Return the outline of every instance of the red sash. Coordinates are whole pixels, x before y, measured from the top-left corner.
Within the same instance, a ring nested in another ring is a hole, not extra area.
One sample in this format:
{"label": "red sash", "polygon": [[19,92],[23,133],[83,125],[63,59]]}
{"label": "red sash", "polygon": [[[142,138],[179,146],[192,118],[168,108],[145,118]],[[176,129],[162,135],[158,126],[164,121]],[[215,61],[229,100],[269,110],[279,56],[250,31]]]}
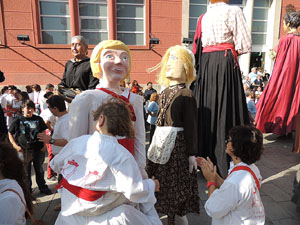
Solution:
{"label": "red sash", "polygon": [[256,183],[258,190],[260,190],[260,184],[255,174],[249,167],[245,166],[238,166],[236,167],[232,170],[228,176],[235,171],[244,170],[250,172],[253,177]]}
{"label": "red sash", "polygon": [[68,182],[63,176],[62,179],[58,185],[55,187],[58,189],[63,188],[61,187],[65,188],[73,194],[79,198],[83,199],[87,201],[94,201],[102,197],[106,192],[107,191],[95,191],[75,186],[69,183]]}
{"label": "red sash", "polygon": [[130,91],[127,99],[125,96],[119,95],[105,88],[97,88],[97,89],[102,91],[118,99],[121,99],[126,102],[130,109],[132,115],[131,116],[131,120],[135,122],[136,120],[136,118],[133,106],[131,105],[129,100],[130,98]]}
{"label": "red sash", "polygon": [[233,55],[236,66],[238,67],[237,51],[236,53],[235,49],[235,46],[233,44],[227,43],[221,43],[221,44],[213,46],[210,46],[204,47],[202,53],[208,52],[223,51],[225,50],[225,57],[227,54],[227,50],[231,50],[231,51]]}
{"label": "red sash", "polygon": [[124,147],[133,155],[134,155],[134,140],[131,138],[125,138],[123,139],[118,139],[118,143],[122,145]]}

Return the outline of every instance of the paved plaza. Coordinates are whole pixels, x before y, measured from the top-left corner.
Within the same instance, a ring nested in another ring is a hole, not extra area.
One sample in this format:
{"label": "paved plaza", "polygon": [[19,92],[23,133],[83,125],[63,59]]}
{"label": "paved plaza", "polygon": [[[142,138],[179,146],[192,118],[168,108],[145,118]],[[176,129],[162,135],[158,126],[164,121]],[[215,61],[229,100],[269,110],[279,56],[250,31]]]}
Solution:
{"label": "paved plaza", "polygon": [[[270,134],[266,134],[264,137],[264,144],[265,150],[261,159],[257,164],[263,177],[263,184],[260,192],[265,209],[266,215],[266,225],[300,225],[300,215],[295,211],[296,206],[290,201],[292,194],[293,182],[296,172],[300,167],[300,154],[291,153],[293,143],[292,139],[278,139],[276,135]],[[57,193],[47,196],[41,195],[36,187],[33,174],[33,187],[35,187],[34,195],[37,199],[39,203],[35,206],[35,218],[44,220],[47,225],[51,225],[55,223],[56,218],[59,212],[54,211],[54,207],[60,202],[60,195]],[[188,215],[189,225],[207,225],[211,224],[211,220],[206,213],[203,207],[207,198],[205,183],[206,183],[200,171],[198,177],[199,193],[201,201],[201,215]],[[54,192],[56,183],[52,181],[47,181],[51,190]],[[160,215],[164,225],[166,225],[167,221],[165,216]],[[47,158],[44,165],[46,169]],[[27,224],[32,224],[29,220]]]}

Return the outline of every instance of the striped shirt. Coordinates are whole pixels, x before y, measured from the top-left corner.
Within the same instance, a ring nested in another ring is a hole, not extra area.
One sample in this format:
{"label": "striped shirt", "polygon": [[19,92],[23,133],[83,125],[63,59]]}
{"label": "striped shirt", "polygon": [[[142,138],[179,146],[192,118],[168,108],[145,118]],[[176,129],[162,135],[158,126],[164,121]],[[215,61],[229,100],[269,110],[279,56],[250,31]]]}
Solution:
{"label": "striped shirt", "polygon": [[251,34],[245,20],[242,10],[237,6],[230,6],[226,3],[220,2],[221,3],[210,4],[202,20],[202,46],[204,47],[217,45],[223,43],[229,43],[235,45],[235,50],[239,50],[243,53],[251,52]]}

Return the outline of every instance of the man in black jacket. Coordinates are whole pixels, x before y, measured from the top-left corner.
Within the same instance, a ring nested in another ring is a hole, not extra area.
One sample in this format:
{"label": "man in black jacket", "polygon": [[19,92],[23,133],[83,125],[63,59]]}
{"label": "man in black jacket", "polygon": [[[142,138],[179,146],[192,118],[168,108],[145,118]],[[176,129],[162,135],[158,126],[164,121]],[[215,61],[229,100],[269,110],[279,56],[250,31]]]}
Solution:
{"label": "man in black jacket", "polygon": [[71,50],[73,58],[66,63],[64,72],[63,77],[59,85],[65,88],[69,88],[78,89],[82,91],[89,89],[94,89],[99,82],[99,80],[93,76],[90,66],[90,59],[87,55],[88,51],[88,43],[86,39],[82,36],[73,36],[71,44]]}

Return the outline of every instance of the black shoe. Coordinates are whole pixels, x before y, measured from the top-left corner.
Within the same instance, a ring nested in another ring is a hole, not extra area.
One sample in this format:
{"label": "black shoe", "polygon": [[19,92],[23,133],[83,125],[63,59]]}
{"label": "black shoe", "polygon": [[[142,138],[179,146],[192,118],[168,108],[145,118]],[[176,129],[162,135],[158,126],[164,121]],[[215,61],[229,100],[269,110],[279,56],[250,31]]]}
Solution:
{"label": "black shoe", "polygon": [[52,194],[51,190],[47,187],[48,188],[44,188],[40,190],[40,192],[46,195],[51,195]]}

